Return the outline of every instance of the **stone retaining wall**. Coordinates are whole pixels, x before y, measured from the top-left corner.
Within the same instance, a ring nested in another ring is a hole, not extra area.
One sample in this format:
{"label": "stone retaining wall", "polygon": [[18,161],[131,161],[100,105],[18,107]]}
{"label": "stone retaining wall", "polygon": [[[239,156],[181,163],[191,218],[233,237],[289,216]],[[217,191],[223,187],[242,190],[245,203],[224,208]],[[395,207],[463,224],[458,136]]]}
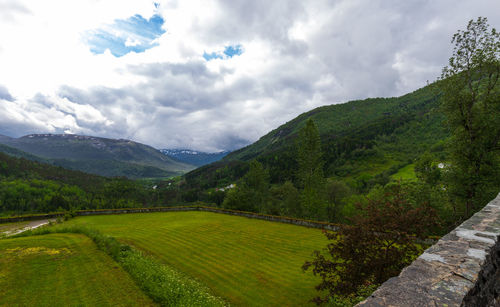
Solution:
{"label": "stone retaining wall", "polygon": [[48,219],[60,217],[64,216],[64,213],[52,213],[50,214],[44,214],[30,215],[22,216],[10,217],[0,218],[0,224],[3,223],[19,222],[24,221],[30,221]]}
{"label": "stone retaining wall", "polygon": [[473,216],[451,232],[444,236],[435,244],[429,248],[409,266],[402,270],[399,276],[389,279],[368,298],[356,306],[496,306],[500,306],[500,245],[499,241],[500,231],[500,195]]}
{"label": "stone retaining wall", "polygon": [[[315,228],[331,230],[337,230],[338,226],[334,224],[330,223],[284,217],[279,216],[267,215],[249,212],[231,210],[211,207],[197,206],[180,206],[178,207],[163,207],[141,208],[113,209],[91,210],[83,210],[74,212],[77,216],[100,215],[137,213],[162,212],[187,211],[202,211],[226,214],[271,221],[291,224]],[[52,218],[64,216],[64,213],[54,213],[52,214],[33,215],[4,218],[0,218],[0,223],[14,222]]]}

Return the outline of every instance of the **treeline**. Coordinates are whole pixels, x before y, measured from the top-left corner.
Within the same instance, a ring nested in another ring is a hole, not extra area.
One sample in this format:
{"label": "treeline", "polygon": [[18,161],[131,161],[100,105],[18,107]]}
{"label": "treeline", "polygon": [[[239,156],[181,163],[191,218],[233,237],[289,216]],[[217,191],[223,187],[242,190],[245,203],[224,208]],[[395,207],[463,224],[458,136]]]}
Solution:
{"label": "treeline", "polygon": [[[231,161],[231,165],[213,164],[187,174],[183,180],[170,188],[172,198],[179,202],[192,202],[199,201],[214,206],[230,209],[341,223],[346,223],[352,217],[362,213],[364,204],[377,200],[381,201],[396,186],[401,189],[408,199],[408,203],[415,207],[430,206],[439,214],[441,225],[435,229],[435,233],[444,232],[462,219],[465,210],[449,200],[444,175],[445,170],[438,167],[443,152],[427,151],[415,160],[396,164],[374,176],[367,175],[354,178],[344,178],[337,176],[328,176],[324,166],[331,153],[325,153],[317,127],[312,120],[308,120],[305,126],[299,132],[293,146],[289,147],[286,153],[288,175],[282,180],[276,180],[272,175],[274,168],[279,167],[264,158],[254,159],[249,162]],[[414,164],[416,177],[412,180],[396,181],[390,176],[409,163]],[[217,184],[224,188],[211,188]],[[281,154],[276,160],[284,159]],[[207,171],[208,167],[214,170]]]}
{"label": "treeline", "polygon": [[46,164],[14,157],[0,152],[0,215],[42,212],[65,211],[83,209],[119,208],[152,206],[166,203],[167,199],[161,197],[162,194],[152,189],[154,183],[135,181],[124,178],[109,178],[66,169]]}
{"label": "treeline", "polygon": [[255,143],[232,153],[219,162],[199,168],[185,175],[181,184],[179,199],[185,201],[198,200],[220,204],[211,191],[215,188],[220,188],[236,182],[248,171],[251,159],[260,162],[269,174],[269,181],[272,186],[285,184],[288,180],[297,187],[300,180],[297,176],[298,163],[297,156],[297,143],[299,139],[299,131],[305,126],[308,119],[312,119],[319,131],[323,156],[323,170],[324,176],[335,182],[346,185],[356,194],[366,194],[376,185],[384,185],[390,182],[392,176],[405,166],[413,163],[427,150],[435,156],[436,160],[445,161],[446,156],[443,144],[449,133],[442,124],[444,117],[439,105],[439,92],[433,84],[407,95],[396,98],[380,98],[355,101],[344,104],[321,107],[301,115],[263,137]]}

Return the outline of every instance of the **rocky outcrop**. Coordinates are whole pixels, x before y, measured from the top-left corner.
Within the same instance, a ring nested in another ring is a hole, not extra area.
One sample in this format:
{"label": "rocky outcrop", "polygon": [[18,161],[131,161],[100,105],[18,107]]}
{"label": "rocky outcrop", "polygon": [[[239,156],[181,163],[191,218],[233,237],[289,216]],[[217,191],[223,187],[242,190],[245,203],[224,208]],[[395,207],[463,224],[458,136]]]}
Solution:
{"label": "rocky outcrop", "polygon": [[356,306],[500,306],[500,246],[499,242],[500,230],[500,195],[481,210],[454,230],[443,237],[435,244],[429,248],[410,265],[404,269],[399,276],[389,279],[368,298]]}

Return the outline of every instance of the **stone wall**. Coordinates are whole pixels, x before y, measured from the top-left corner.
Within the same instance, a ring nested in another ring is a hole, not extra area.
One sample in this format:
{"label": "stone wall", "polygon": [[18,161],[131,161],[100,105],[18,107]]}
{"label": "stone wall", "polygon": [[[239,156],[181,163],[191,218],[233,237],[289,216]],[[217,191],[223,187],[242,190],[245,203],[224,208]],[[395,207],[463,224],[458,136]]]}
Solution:
{"label": "stone wall", "polygon": [[399,276],[389,279],[368,298],[356,306],[496,306],[500,306],[500,245],[499,241],[500,231],[500,194],[480,211],[451,232],[443,237],[435,244],[429,248],[409,266],[402,270]]}
{"label": "stone wall", "polygon": [[[260,214],[256,213],[232,210],[211,207],[199,206],[180,206],[178,207],[163,207],[141,208],[115,209],[87,210],[82,210],[74,212],[77,216],[100,215],[118,214],[139,213],[164,212],[183,211],[203,211],[240,216],[250,218],[266,220],[271,221],[291,224],[315,228],[331,230],[337,230],[338,226],[331,223],[314,221],[278,216]],[[64,213],[55,213],[51,214],[30,215],[16,217],[0,218],[0,223],[14,222],[52,218],[60,217],[64,216]]]}
{"label": "stone wall", "polygon": [[47,219],[55,218],[64,216],[64,213],[52,213],[50,214],[42,214],[30,215],[20,216],[10,217],[0,218],[0,224],[3,223],[8,223],[26,221],[31,221]]}

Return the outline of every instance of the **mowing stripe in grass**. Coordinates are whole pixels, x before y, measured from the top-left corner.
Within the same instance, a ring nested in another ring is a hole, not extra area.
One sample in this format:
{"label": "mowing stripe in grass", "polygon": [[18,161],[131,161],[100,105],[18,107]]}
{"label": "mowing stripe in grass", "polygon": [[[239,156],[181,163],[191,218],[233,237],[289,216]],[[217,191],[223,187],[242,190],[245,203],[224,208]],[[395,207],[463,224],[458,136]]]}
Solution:
{"label": "mowing stripe in grass", "polygon": [[78,217],[68,222],[68,225],[79,225],[98,228],[102,231],[147,252],[163,262],[199,280],[211,288],[214,293],[228,299],[233,305],[258,306],[306,306],[309,300],[317,294],[313,286],[319,283],[319,278],[313,276],[310,272],[304,273],[301,269],[302,264],[311,257],[312,251],[323,248],[327,242],[320,230],[293,225],[207,212],[169,212],[157,213]]}
{"label": "mowing stripe in grass", "polygon": [[223,306],[227,304],[224,301],[210,294],[205,287],[193,280],[162,264],[125,244],[120,243],[115,239],[111,237],[103,235],[96,230],[83,227],[74,226],[66,227],[56,226],[51,228],[45,228],[27,232],[17,235],[20,236],[41,235],[49,233],[79,233],[84,234],[90,238],[103,250],[116,260],[132,277],[145,293],[162,306]]}
{"label": "mowing stripe in grass", "polygon": [[4,239],[0,240],[0,306],[68,306],[72,305],[91,306],[145,306],[154,304],[137,286],[126,272],[119,268],[111,258],[97,248],[93,242],[85,236],[80,234],[50,234],[42,236]]}

